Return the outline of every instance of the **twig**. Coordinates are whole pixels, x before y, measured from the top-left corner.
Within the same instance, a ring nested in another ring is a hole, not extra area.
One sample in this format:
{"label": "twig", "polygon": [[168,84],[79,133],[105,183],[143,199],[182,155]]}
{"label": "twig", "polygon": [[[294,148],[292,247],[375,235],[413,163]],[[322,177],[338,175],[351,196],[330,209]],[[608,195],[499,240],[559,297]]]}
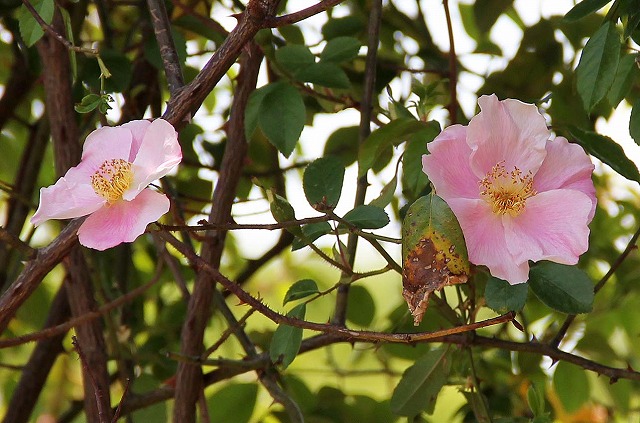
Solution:
{"label": "twig", "polygon": [[278,17],[266,19],[264,25],[265,28],[275,28],[292,24],[303,20],[327,10],[345,1],[346,0],[324,0],[314,5],[299,11]]}
{"label": "twig", "polygon": [[54,38],[68,49],[77,52],[82,53],[88,56],[94,57],[98,57],[99,53],[98,49],[85,48],[73,45],[73,44],[60,34],[50,25],[45,22],[28,0],[22,0],[23,4],[42,28],[46,32]]}
{"label": "twig", "polygon": [[172,97],[183,87],[184,81],[177,52],[171,31],[171,27],[165,4],[163,0],[147,0],[152,23],[156,37],[165,72],[170,93]]}
{"label": "twig", "polygon": [[227,223],[203,223],[196,226],[182,225],[167,225],[156,223],[156,224],[160,230],[171,231],[185,231],[190,232],[230,230],[274,230],[298,227],[305,224],[325,222],[331,220],[330,217],[325,215],[326,216],[320,216],[270,224],[249,224]]}
{"label": "twig", "polygon": [[151,280],[116,299],[102,306],[95,311],[92,311],[83,315],[75,317],[64,323],[54,326],[29,334],[8,339],[0,340],[0,349],[19,345],[55,336],[66,332],[72,328],[83,324],[99,317],[120,306],[133,300],[155,284],[160,278],[162,267],[162,261],[160,261],[155,274]]}
{"label": "twig", "polygon": [[130,386],[131,383],[131,379],[127,379],[121,399],[114,413],[111,423],[117,423],[118,419],[120,418],[122,411],[122,407],[123,403],[127,396]]}
{"label": "twig", "polygon": [[449,52],[449,74],[450,96],[450,101],[448,106],[451,124],[457,123],[457,59],[455,49],[455,45],[448,0],[443,0],[443,4],[445,13],[450,47]]}
{"label": "twig", "polygon": [[[625,249],[611,266],[609,270],[594,287],[594,294],[600,291],[605,284],[620,266],[632,251],[636,250],[637,248],[636,244],[640,235],[640,226],[629,241]],[[552,347],[558,347],[566,334],[569,328],[577,316],[575,314],[567,316],[563,324],[549,344]]]}
{"label": "twig", "polygon": [[77,340],[76,336],[72,336],[72,343],[80,359],[81,364],[86,374],[88,375],[94,391],[96,399],[96,403],[98,411],[98,416],[101,423],[106,423],[107,421],[105,414],[105,411],[103,407],[103,393],[97,383],[91,367],[88,365],[87,360],[81,347]]}
{"label": "twig", "polygon": [[31,247],[5,229],[4,227],[0,227],[0,242],[5,242],[16,249],[26,256],[27,259],[32,259],[37,255],[37,250]]}

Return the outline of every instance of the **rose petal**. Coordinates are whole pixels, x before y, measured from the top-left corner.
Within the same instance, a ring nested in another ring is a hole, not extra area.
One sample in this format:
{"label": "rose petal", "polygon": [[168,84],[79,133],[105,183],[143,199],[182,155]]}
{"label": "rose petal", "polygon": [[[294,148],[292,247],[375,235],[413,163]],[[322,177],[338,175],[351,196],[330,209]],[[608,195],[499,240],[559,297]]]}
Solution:
{"label": "rose petal", "polygon": [[106,160],[115,159],[120,159],[129,160],[132,142],[132,134],[130,130],[120,127],[110,127],[106,126],[98,129],[89,134],[83,146],[82,161],[80,163],[88,169],[92,169],[94,173]]}
{"label": "rose petal", "polygon": [[139,150],[149,125],[151,125],[151,121],[142,119],[144,120],[135,120],[125,123],[119,127],[127,129],[132,133],[132,142],[130,156],[128,161],[133,162]]}
{"label": "rose petal", "polygon": [[87,215],[101,208],[105,204],[105,199],[97,195],[90,184],[79,184],[69,181],[66,177],[62,177],[53,185],[45,188],[41,188],[39,206],[34,216],[30,219],[31,223],[37,226],[49,219],[68,219]]}
{"label": "rose petal", "polygon": [[512,284],[516,284],[526,282],[528,278],[529,266],[526,260],[515,260],[508,248],[502,217],[492,213],[490,206],[483,200],[455,199],[447,201],[459,221],[463,232],[470,262],[479,265],[487,266],[493,276],[503,279]]}
{"label": "rose petal", "polygon": [[472,150],[470,165],[477,177],[481,179],[498,163],[504,161],[504,166],[507,171],[511,171],[516,167],[525,174],[530,171],[536,173],[546,155],[545,145],[550,136],[544,118],[534,105],[526,104],[516,100],[510,100],[499,101],[495,95],[481,97],[478,101],[481,109],[480,113],[471,119],[467,132],[467,141]]}
{"label": "rose petal", "polygon": [[430,180],[434,185],[439,196],[446,200],[450,198],[460,197],[465,198],[479,198],[478,178],[473,173],[469,165],[471,150],[466,142],[466,127],[459,125],[455,125],[445,129],[435,140],[428,144],[430,154],[422,156],[423,170],[428,176]]}
{"label": "rose petal", "polygon": [[177,134],[173,126],[166,121],[161,119],[156,119],[148,127],[137,155],[133,162],[134,166],[134,180],[130,189],[123,196],[124,200],[129,200],[153,181],[165,175],[173,169],[182,160],[182,154],[178,139]]}
{"label": "rose petal", "polygon": [[120,201],[100,209],[89,216],[77,231],[80,243],[87,247],[102,251],[125,242],[132,242],[145,231],[147,225],[157,220],[169,210],[170,204],[169,199],[164,195],[146,188],[131,201]]}
{"label": "rose petal", "polygon": [[579,191],[587,195],[592,200],[592,205],[587,224],[591,221],[595,213],[596,203],[595,188],[591,178],[594,168],[588,156],[580,145],[569,143],[567,139],[563,137],[558,137],[552,141],[548,141],[546,146],[547,154],[544,162],[534,177],[534,189],[539,192],[547,191],[557,189],[570,189]]}
{"label": "rose petal", "polygon": [[574,190],[561,189],[539,193],[535,196],[528,199],[523,213],[515,218],[505,218],[505,224],[507,244],[510,252],[517,261],[528,260],[549,260],[564,264],[574,264],[578,262],[578,257],[587,250],[588,246],[589,229],[587,225],[592,205],[591,199],[584,193]]}

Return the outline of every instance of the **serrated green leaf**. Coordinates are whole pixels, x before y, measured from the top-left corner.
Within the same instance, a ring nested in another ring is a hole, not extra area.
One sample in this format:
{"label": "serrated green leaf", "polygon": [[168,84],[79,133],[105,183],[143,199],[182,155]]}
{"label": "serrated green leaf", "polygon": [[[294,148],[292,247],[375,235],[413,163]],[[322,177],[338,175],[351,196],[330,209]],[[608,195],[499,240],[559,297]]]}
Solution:
{"label": "serrated green leaf", "polygon": [[605,97],[613,83],[618,65],[621,46],[620,37],[613,22],[608,21],[603,24],[589,40],[584,48],[578,65],[576,69],[576,80],[578,92],[582,100],[584,109],[590,113],[597,103]]}
{"label": "serrated green leaf", "polygon": [[485,290],[486,305],[498,313],[503,314],[512,311],[520,311],[525,306],[529,288],[526,283],[512,285],[502,279],[491,277],[487,283]]}
{"label": "serrated green leaf", "polygon": [[293,74],[302,70],[315,63],[315,57],[307,47],[303,45],[297,45],[289,45],[279,48],[275,53],[276,62],[281,65],[284,69]]}
{"label": "serrated green leaf", "polygon": [[[273,363],[279,363],[283,368],[287,368],[293,361],[297,355],[302,341],[302,328],[290,326],[283,323],[279,325],[274,334],[270,346],[270,357]],[[286,316],[304,320],[306,312],[306,304],[303,303],[293,308]]]}
{"label": "serrated green leaf", "polygon": [[[26,45],[29,47],[33,46],[44,34],[43,29],[30,12],[24,5],[21,5],[18,15],[18,20],[20,33]],[[29,2],[46,24],[51,24],[53,18],[55,5],[53,0],[34,0]]]}
{"label": "serrated green leaf", "polygon": [[318,287],[315,281],[310,279],[303,279],[298,281],[291,285],[286,294],[283,301],[283,305],[286,305],[288,302],[304,298],[308,296],[313,295],[319,293]]}
{"label": "serrated green leaf", "polygon": [[330,156],[317,159],[308,165],[303,176],[303,188],[307,199],[310,205],[316,210],[324,212],[334,209],[338,203],[341,193],[343,184],[345,169],[339,159]]}
{"label": "serrated green leaf", "polygon": [[372,296],[365,287],[358,285],[352,285],[349,290],[349,306],[347,309],[347,320],[355,324],[363,327],[367,327],[372,323],[375,316],[375,303]]}
{"label": "serrated green leaf", "polygon": [[450,369],[451,361],[448,353],[448,349],[441,348],[432,350],[416,361],[413,365],[406,369],[400,381],[394,390],[390,403],[390,406],[393,412],[398,415],[412,417],[418,414],[424,410],[428,411],[433,410],[438,394],[446,382]]}
{"label": "serrated green leaf", "polygon": [[427,176],[422,169],[422,155],[427,152],[426,147],[427,143],[433,140],[440,132],[440,124],[434,121],[430,121],[428,127],[411,136],[405,144],[405,150],[402,159],[402,181],[403,193],[412,200],[416,198],[425,188],[429,181]]}
{"label": "serrated green leaf", "polygon": [[590,396],[589,381],[587,376],[585,370],[572,364],[561,361],[557,365],[554,373],[553,380],[554,387],[557,394],[564,407],[568,413],[572,413],[578,410],[584,404],[588,401]]}
{"label": "serrated green leaf", "polygon": [[279,82],[272,85],[275,85],[265,96],[262,100],[258,117],[258,124],[268,139],[285,157],[289,157],[293,151],[297,143],[305,124],[306,115],[304,102],[298,90],[286,83]]}
{"label": "serrated green leaf", "polygon": [[328,41],[320,56],[320,60],[324,62],[331,62],[338,63],[348,61],[357,57],[361,44],[357,38],[343,36],[334,38]]}
{"label": "serrated green leaf", "polygon": [[255,90],[251,93],[245,110],[245,118],[244,122],[245,130],[245,137],[250,140],[258,124],[258,119],[260,115],[262,102],[265,97],[273,90],[277,87],[276,84],[269,84],[267,85]]}
{"label": "serrated green leaf", "polygon": [[640,173],[637,167],[631,160],[627,158],[622,147],[610,138],[593,132],[583,130],[573,126],[569,126],[569,131],[577,143],[582,146],[585,150],[609,166],[615,171],[626,178],[640,183]]}
{"label": "serrated green leaf", "polygon": [[588,15],[597,11],[613,0],[583,0],[577,4],[565,15],[563,19],[570,22],[578,20]]}
{"label": "serrated green leaf", "polygon": [[304,240],[302,237],[298,237],[293,241],[292,246],[292,251],[295,251],[306,246],[307,246],[307,242],[312,242],[314,241],[323,235],[330,233],[332,229],[330,224],[327,222],[320,222],[304,225],[302,228],[302,232],[304,236]]}
{"label": "serrated green leaf", "polygon": [[591,311],[594,297],[593,284],[588,275],[582,270],[575,266],[571,266],[550,262],[542,262],[531,269],[530,273],[529,284],[531,289],[541,301],[548,306],[560,312],[570,314],[586,313]]}
{"label": "serrated green leaf", "polygon": [[624,54],[620,60],[613,83],[607,97],[610,104],[613,108],[616,108],[623,98],[628,94],[637,73],[636,59],[638,56],[634,54]]}
{"label": "serrated green leaf", "polygon": [[344,215],[343,219],[360,229],[378,229],[387,225],[390,221],[386,212],[381,208],[370,205],[362,205],[353,209]]}
{"label": "serrated green leaf", "polygon": [[629,126],[629,132],[631,136],[638,145],[640,145],[640,100],[636,100],[633,106],[630,119]]}
{"label": "serrated green leaf", "polygon": [[102,101],[102,96],[95,94],[90,94],[82,98],[81,102],[76,104],[73,108],[79,113],[88,113],[94,110],[100,105]]}
{"label": "serrated green leaf", "polygon": [[395,196],[395,190],[396,192],[398,178],[395,175],[382,189],[379,196],[371,201],[369,204],[383,209],[388,205],[389,205]]}
{"label": "serrated green leaf", "polygon": [[333,88],[346,89],[350,88],[351,84],[347,75],[344,70],[334,63],[328,62],[317,62],[299,71],[295,74],[295,78],[300,81],[311,83],[329,88]]}
{"label": "serrated green leaf", "polygon": [[359,171],[359,176],[365,175],[369,169],[371,169],[379,158],[393,145],[398,145],[405,140],[411,135],[419,131],[427,128],[430,124],[410,118],[402,118],[390,122],[386,125],[374,131],[370,135],[363,143],[358,153]]}

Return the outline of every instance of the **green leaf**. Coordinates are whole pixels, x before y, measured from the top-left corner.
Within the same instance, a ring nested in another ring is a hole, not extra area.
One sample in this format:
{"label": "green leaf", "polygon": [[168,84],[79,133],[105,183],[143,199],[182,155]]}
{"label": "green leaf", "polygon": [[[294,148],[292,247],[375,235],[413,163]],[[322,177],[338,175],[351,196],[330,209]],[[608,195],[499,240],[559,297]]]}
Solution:
{"label": "green leaf", "polygon": [[[74,36],[72,27],[71,18],[68,11],[65,8],[61,7],[59,9],[65,28],[65,34],[68,41],[73,45],[74,43]],[[76,51],[72,50],[69,50],[70,65],[72,74],[72,78],[74,81],[77,77],[77,62]]]}
{"label": "green leaf", "polygon": [[300,135],[304,127],[306,116],[305,107],[301,94],[292,86],[283,82],[277,82],[274,86],[264,97],[260,105],[260,112],[258,116],[258,123],[265,135],[269,140],[285,157],[289,157],[296,145]]}
{"label": "green leaf", "polygon": [[603,24],[589,40],[583,50],[576,72],[577,89],[586,111],[590,112],[600,100],[602,100],[609,90],[615,77],[620,55],[620,37],[613,22],[608,21]]}
{"label": "green leaf", "polygon": [[349,89],[351,84],[347,75],[342,68],[335,64],[330,62],[317,62],[297,72],[295,76],[298,81],[307,82],[330,88]]}
{"label": "green leaf", "polygon": [[503,314],[512,311],[520,311],[525,306],[529,288],[526,283],[512,285],[502,279],[491,277],[489,280],[485,289],[485,298],[487,306],[498,313]]}
{"label": "green leaf", "polygon": [[[44,31],[28,9],[22,4],[18,13],[18,22],[21,36],[28,47],[32,46],[44,35]],[[34,0],[29,2],[38,14],[47,24],[51,24],[53,18],[55,5],[53,0]]]}
{"label": "green leaf", "polygon": [[613,0],[583,0],[577,4],[564,16],[564,20],[569,21],[575,21],[580,19],[588,15],[597,11]]}
{"label": "green leaf", "polygon": [[362,205],[353,209],[344,215],[343,219],[359,229],[378,229],[387,225],[390,221],[386,212],[381,208],[370,205]]}
{"label": "green leaf", "polygon": [[309,164],[305,170],[303,177],[303,188],[307,199],[310,205],[316,210],[324,212],[334,209],[339,201],[343,184],[345,169],[340,160],[331,156],[318,159]]}
{"label": "green leaf", "polygon": [[375,316],[375,303],[372,296],[365,287],[358,285],[351,285],[349,291],[349,305],[347,308],[347,319],[351,322],[362,327],[367,327],[372,323]]}
{"label": "green leaf", "polygon": [[[270,203],[270,210],[275,220],[280,223],[285,222],[289,222],[295,220],[295,212],[293,208],[289,202],[284,198],[276,194],[269,192],[268,191],[268,195]],[[301,230],[299,226],[293,226],[286,229],[295,235],[301,234]]]}
{"label": "green leaf", "polygon": [[341,37],[337,37],[328,41],[320,56],[320,60],[324,62],[331,62],[338,63],[351,60],[358,56],[358,54],[361,44],[357,38],[343,36]]}
{"label": "green leaf", "polygon": [[79,113],[88,113],[94,110],[102,101],[102,96],[95,94],[90,94],[82,98],[81,102],[76,104],[73,108]]}
{"label": "green leaf", "polygon": [[548,306],[558,311],[569,314],[587,313],[592,310],[594,295],[594,287],[592,282],[588,275],[582,270],[574,266],[569,266],[551,262],[542,262],[531,269],[529,283],[531,289],[542,302]]}
{"label": "green leaf", "polygon": [[[302,328],[290,326],[283,323],[278,326],[274,334],[270,346],[270,357],[273,363],[279,363],[283,368],[287,368],[293,361],[297,355],[302,341]],[[306,312],[306,304],[303,303],[293,308],[287,315],[287,316],[304,320]]]}
{"label": "green leaf", "polygon": [[613,108],[617,107],[618,105],[630,91],[633,82],[637,73],[636,60],[638,56],[634,54],[625,54],[620,60],[613,83],[607,97],[610,104]]}
{"label": "green leaf", "polygon": [[346,167],[354,163],[357,158],[358,152],[358,146],[359,128],[356,126],[337,128],[328,138],[324,148],[323,156],[335,156],[339,158],[345,167]]}
{"label": "green leaf", "polygon": [[258,124],[258,119],[260,115],[262,102],[266,96],[274,90],[278,86],[275,84],[269,84],[267,85],[255,90],[251,93],[245,110],[245,118],[244,122],[245,130],[245,137],[250,140]]}
{"label": "green leaf", "polygon": [[302,226],[302,233],[305,237],[296,237],[292,244],[292,251],[295,251],[304,247],[307,246],[307,242],[311,243],[323,235],[330,233],[332,229],[330,224],[327,222],[321,222],[317,223],[313,223]]}
{"label": "green leaf", "polygon": [[610,138],[593,132],[583,130],[573,126],[569,126],[569,131],[577,143],[581,145],[585,150],[609,166],[615,171],[626,178],[640,183],[640,173],[637,167],[631,160],[627,158],[622,147]]}
{"label": "green leaf", "polygon": [[390,146],[397,145],[408,138],[411,135],[432,125],[412,118],[401,118],[390,122],[386,125],[374,131],[370,135],[363,143],[359,151],[358,157],[359,165],[359,176],[365,175],[368,171]]}
{"label": "green leaf", "polygon": [[561,361],[558,363],[553,376],[553,382],[555,390],[564,407],[568,413],[572,413],[576,411],[589,400],[590,394],[589,381],[587,376],[585,370],[572,364]]}
{"label": "green leaf", "polygon": [[307,67],[315,63],[315,57],[307,47],[303,45],[297,45],[287,45],[276,50],[275,55],[276,61],[286,70],[293,74],[294,74]]}
{"label": "green leaf", "polygon": [[283,301],[283,305],[286,305],[288,302],[304,298],[308,296],[313,295],[319,293],[317,285],[315,281],[310,279],[303,279],[298,281],[291,285],[287,292]]}
{"label": "green leaf", "polygon": [[397,176],[394,176],[389,183],[386,184],[382,189],[379,196],[370,202],[370,206],[371,205],[384,209],[388,205],[389,205],[394,198],[398,180]]}
{"label": "green leaf", "polygon": [[418,414],[424,410],[428,412],[433,410],[438,394],[446,382],[450,370],[451,362],[447,349],[442,348],[432,350],[416,361],[413,365],[406,369],[400,381],[394,390],[390,403],[390,406],[393,412],[398,415],[412,417]]}
{"label": "green leaf", "polygon": [[636,144],[640,145],[640,99],[635,101],[632,110],[629,125],[629,132],[633,139],[635,140]]}
{"label": "green leaf", "polygon": [[544,395],[540,393],[536,385],[531,383],[527,392],[527,401],[529,406],[535,417],[542,416],[545,414],[545,406]]}
{"label": "green leaf", "polygon": [[429,181],[427,176],[422,169],[422,155],[427,152],[427,143],[433,140],[440,132],[440,126],[438,122],[434,121],[429,121],[428,127],[416,133],[406,142],[404,154],[402,158],[402,182],[403,192],[411,199],[415,199],[426,187]]}
{"label": "green leaf", "polygon": [[241,384],[233,383],[224,386],[207,399],[207,403],[211,421],[220,422],[248,423],[252,416],[256,401],[258,392],[258,385],[254,383],[245,383]]}

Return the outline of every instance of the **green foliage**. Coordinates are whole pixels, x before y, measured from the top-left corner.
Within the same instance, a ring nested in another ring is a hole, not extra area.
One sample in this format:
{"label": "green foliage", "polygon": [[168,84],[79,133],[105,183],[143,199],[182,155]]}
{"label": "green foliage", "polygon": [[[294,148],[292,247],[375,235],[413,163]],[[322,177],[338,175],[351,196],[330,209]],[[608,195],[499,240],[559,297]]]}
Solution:
{"label": "green foliage", "polygon": [[[23,5],[21,4],[18,18],[20,34],[25,43],[30,47],[34,45],[44,34],[44,31],[29,10]],[[30,3],[35,11],[42,19],[45,23],[50,24],[52,23],[55,8],[55,4],[53,0],[35,0]]]}
{"label": "green foliage", "polygon": [[528,284],[520,284],[512,285],[502,279],[491,277],[487,283],[484,295],[488,307],[501,314],[511,311],[520,311],[524,306],[527,299],[529,288]]}
{"label": "green foliage", "polygon": [[590,392],[589,381],[584,371],[578,367],[568,363],[557,363],[553,378],[553,382],[554,388],[564,407],[569,412],[575,412],[585,403],[589,400]]}
{"label": "green foliage", "polygon": [[344,177],[345,169],[338,159],[331,157],[324,157],[316,160],[307,166],[304,173],[303,182],[303,187],[307,200],[312,207],[319,211],[326,211],[333,210],[336,206],[340,198]]}
{"label": "green foliage", "polygon": [[315,281],[310,279],[304,279],[296,282],[289,288],[287,292],[283,301],[283,305],[286,305],[288,302],[300,299],[319,293],[317,285]]}
{"label": "green foliage", "polygon": [[423,411],[432,414],[438,394],[446,382],[451,367],[451,359],[448,348],[433,349],[418,360],[411,366],[406,369],[391,398],[391,408],[394,413],[403,416],[413,417]]}
{"label": "green foliage", "polygon": [[603,7],[607,4],[613,0],[582,0],[573,7],[564,17],[567,21],[575,21],[580,19],[590,14],[595,12]]}
{"label": "green foliage", "polygon": [[[297,355],[302,341],[302,328],[290,326],[282,322],[278,327],[274,333],[271,341],[270,352],[270,357],[273,363],[279,364],[282,368],[286,368],[293,362]],[[304,319],[306,312],[306,304],[303,303],[296,306],[286,316],[299,319]]]}
{"label": "green foliage", "polygon": [[389,217],[383,209],[372,205],[361,205],[353,209],[343,216],[343,219],[350,224],[360,229],[378,229],[387,225],[390,221]]}
{"label": "green foliage", "polygon": [[237,383],[227,385],[207,398],[207,404],[209,411],[211,420],[220,422],[231,421],[239,423],[248,423],[251,418],[256,401],[258,392],[258,387],[254,384],[245,383],[241,384]]}
{"label": "green foliage", "polygon": [[606,96],[614,81],[619,60],[620,52],[620,36],[617,31],[614,23],[607,21],[601,27],[590,39],[585,46],[576,71],[577,90],[581,97],[584,108],[587,112],[591,112],[596,105]]}
{"label": "green foliage", "polygon": [[582,270],[574,266],[570,266],[549,262],[542,262],[531,269],[529,283],[531,289],[541,301],[550,307],[558,311],[569,314],[586,313],[591,312],[594,298],[593,284],[588,275]]}

